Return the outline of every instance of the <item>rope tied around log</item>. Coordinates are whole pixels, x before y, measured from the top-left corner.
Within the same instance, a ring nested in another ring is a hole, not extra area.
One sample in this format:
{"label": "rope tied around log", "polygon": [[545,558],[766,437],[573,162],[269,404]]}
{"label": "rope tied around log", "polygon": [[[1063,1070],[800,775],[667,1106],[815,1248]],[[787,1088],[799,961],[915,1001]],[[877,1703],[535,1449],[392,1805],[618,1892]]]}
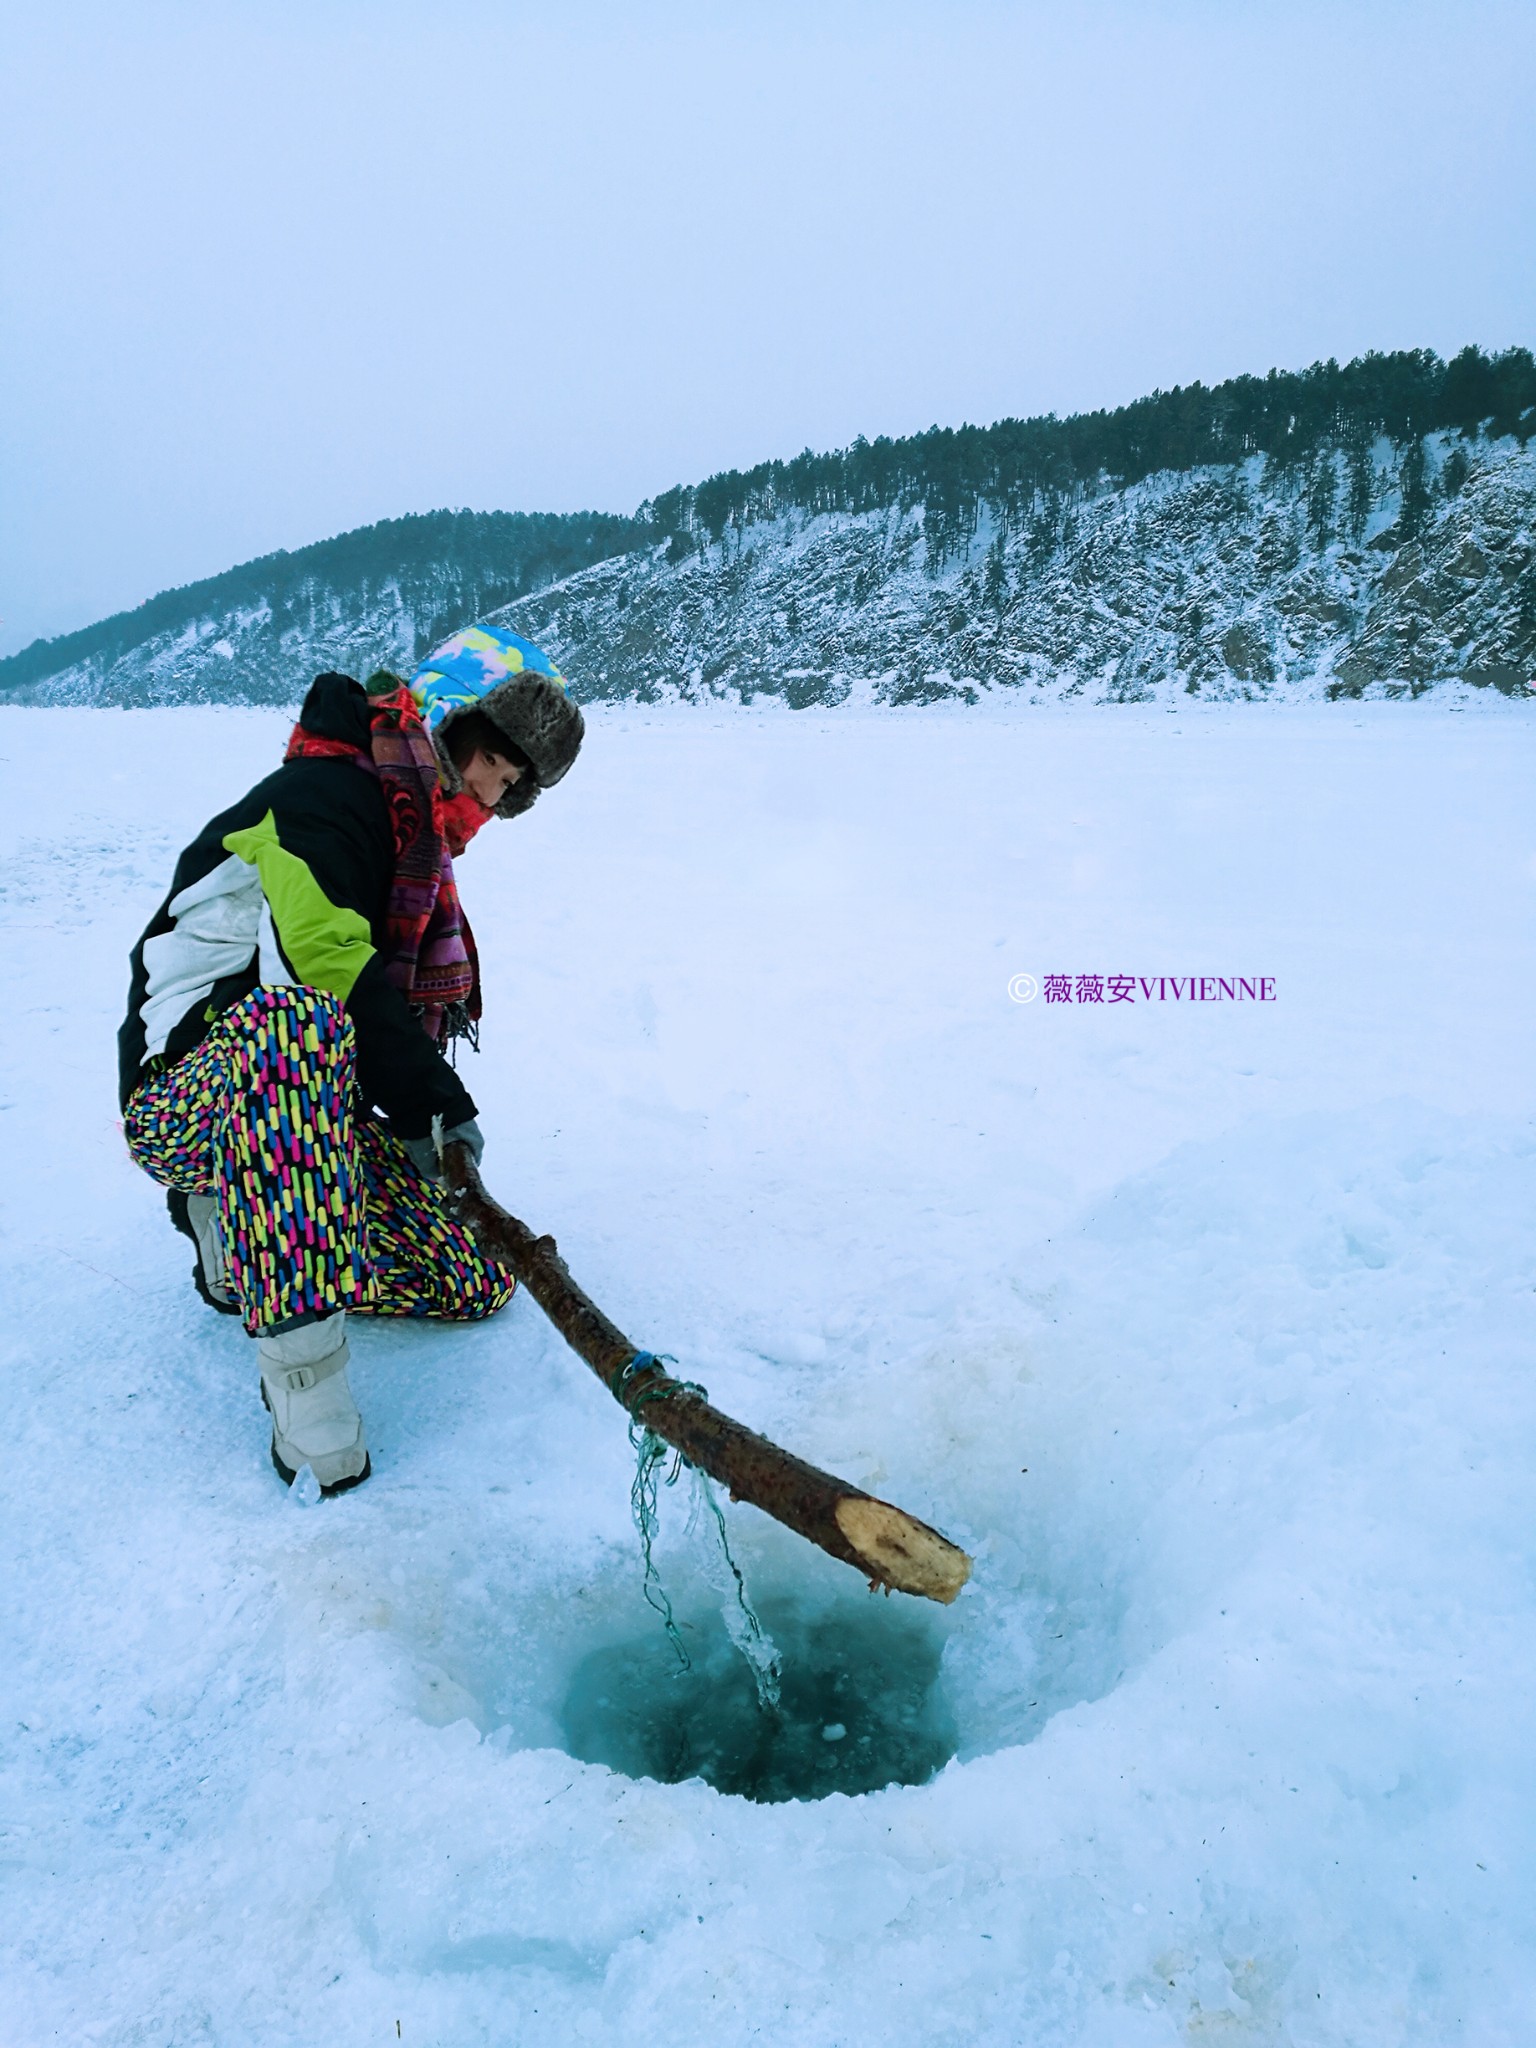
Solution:
{"label": "rope tied around log", "polygon": [[689,1393],[707,1401],[708,1389],[697,1382],[676,1379],[664,1370],[664,1365],[678,1362],[672,1355],[639,1350],[618,1371],[609,1382],[609,1390],[633,1418],[647,1402],[668,1399],[679,1393]]}

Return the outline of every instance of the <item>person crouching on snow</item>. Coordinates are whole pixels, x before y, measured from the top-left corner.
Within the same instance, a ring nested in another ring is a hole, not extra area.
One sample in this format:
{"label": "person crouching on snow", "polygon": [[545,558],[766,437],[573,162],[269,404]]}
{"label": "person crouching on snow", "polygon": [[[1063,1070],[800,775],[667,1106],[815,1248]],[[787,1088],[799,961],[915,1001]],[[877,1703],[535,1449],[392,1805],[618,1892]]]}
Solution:
{"label": "person crouching on snow", "polygon": [[179,857],[168,897],[134,948],[128,1012],[118,1038],[126,1142],[136,1163],[167,1190],[171,1218],[196,1244],[195,1285],[211,1306],[239,1315],[255,1346],[275,1468],[288,1484],[306,1464],[326,1495],[360,1484],[371,1470],[364,1428],[347,1380],[346,1312],[477,1320],[503,1307],[515,1285],[512,1272],[480,1252],[447,1208],[432,1127],[482,1153],[476,1106],[443,1050],[455,1036],[474,1037],[480,1004],[476,951],[454,888],[453,859],[490,817],[516,818],[571,768],[584,736],[583,718],[552,661],[527,640],[479,626],[452,636],[411,677],[320,675],[309,689],[282,765],[206,826]]}

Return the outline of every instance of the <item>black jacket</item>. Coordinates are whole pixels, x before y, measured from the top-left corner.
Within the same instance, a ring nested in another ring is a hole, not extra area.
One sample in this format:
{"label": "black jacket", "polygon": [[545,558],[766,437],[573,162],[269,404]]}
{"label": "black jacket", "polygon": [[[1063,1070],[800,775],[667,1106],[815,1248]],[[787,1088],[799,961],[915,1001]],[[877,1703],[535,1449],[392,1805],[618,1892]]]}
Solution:
{"label": "black jacket", "polygon": [[[344,758],[301,756],[280,767],[207,825],[177,861],[170,892],[132,951],[128,1011],[119,1033],[120,1100],[125,1105],[155,1056],[175,1061],[200,1042],[215,1018],[261,982],[299,983],[325,989],[342,1000],[355,1028],[359,1093],[406,1137],[426,1135],[436,1114],[450,1127],[475,1115],[475,1104],[402,995],[386,978],[382,953],[394,866],[393,840],[383,784]],[[354,679],[328,673],[315,679],[300,714],[306,731],[369,748],[369,718],[366,694]]]}

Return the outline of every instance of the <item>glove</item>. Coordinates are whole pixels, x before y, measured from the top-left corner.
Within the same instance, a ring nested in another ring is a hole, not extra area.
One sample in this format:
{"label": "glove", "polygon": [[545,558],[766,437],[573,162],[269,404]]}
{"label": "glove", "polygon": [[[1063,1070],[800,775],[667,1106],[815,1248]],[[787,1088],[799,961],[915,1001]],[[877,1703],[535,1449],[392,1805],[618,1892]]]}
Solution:
{"label": "glove", "polygon": [[[433,1136],[429,1134],[413,1138],[401,1138],[400,1143],[423,1177],[438,1183],[443,1179],[439,1151]],[[442,1143],[459,1142],[466,1144],[477,1168],[483,1155],[485,1139],[475,1119],[442,1131]]]}

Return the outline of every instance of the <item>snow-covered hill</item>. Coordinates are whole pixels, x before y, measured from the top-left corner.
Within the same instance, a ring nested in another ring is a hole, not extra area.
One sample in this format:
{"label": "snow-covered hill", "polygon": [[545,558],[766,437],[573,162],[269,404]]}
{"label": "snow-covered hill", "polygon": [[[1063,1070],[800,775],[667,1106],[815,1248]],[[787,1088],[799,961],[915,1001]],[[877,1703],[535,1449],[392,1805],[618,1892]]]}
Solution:
{"label": "snow-covered hill", "polygon": [[1442,434],[1424,437],[1418,492],[1404,510],[1404,451],[1383,439],[1370,452],[1327,448],[1291,465],[1256,455],[1240,465],[1158,473],[1125,488],[1065,492],[1001,527],[983,501],[970,538],[931,545],[922,507],[749,519],[698,547],[687,535],[636,548],[646,523],[608,520],[544,546],[536,561],[499,553],[481,531],[507,515],[461,516],[430,546],[415,530],[393,553],[381,527],[361,564],[341,541],[280,560],[282,576],[237,572],[0,665],[0,700],[92,704],[295,702],[318,670],[406,669],[449,629],[504,603],[498,616],[552,648],[582,698],[782,698],[794,707],[862,700],[898,704],[1016,689],[1032,701],[1399,695],[1452,681],[1524,696],[1536,673],[1536,446]]}
{"label": "snow-covered hill", "polygon": [[1159,475],[1000,532],[985,519],[969,548],[935,568],[928,558],[920,509],[748,524],[677,563],[665,547],[613,559],[508,608],[501,616],[555,651],[586,696],[783,696],[793,705],[838,703],[852,694],[896,704],[1017,687],[1034,700],[1414,695],[1447,680],[1523,694],[1536,680],[1536,452],[1509,441],[1474,448],[1438,435],[1428,442],[1430,501],[1415,537],[1405,538],[1398,462],[1388,442],[1374,450],[1370,505],[1355,540],[1340,537],[1350,479],[1342,455],[1288,471],[1257,458],[1241,467]]}
{"label": "snow-covered hill", "polygon": [[313,674],[329,667],[365,676],[374,666],[399,667],[463,622],[636,542],[645,532],[636,521],[600,514],[559,515],[437,512],[384,521],[297,550],[259,558],[215,577],[162,593],[136,609],[0,660],[0,702],[123,705],[292,703]]}

